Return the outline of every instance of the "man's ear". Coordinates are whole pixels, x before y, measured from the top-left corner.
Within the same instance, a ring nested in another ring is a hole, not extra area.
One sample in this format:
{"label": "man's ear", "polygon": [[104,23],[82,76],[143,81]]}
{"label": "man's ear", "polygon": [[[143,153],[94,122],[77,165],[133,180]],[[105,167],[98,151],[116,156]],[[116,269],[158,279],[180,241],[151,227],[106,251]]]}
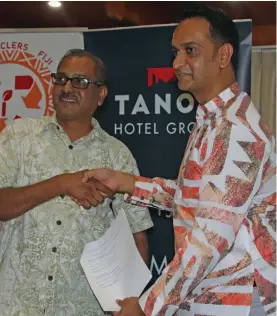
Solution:
{"label": "man's ear", "polygon": [[219,65],[221,69],[223,69],[227,67],[231,62],[231,58],[233,54],[233,48],[231,44],[227,43],[226,43],[222,45],[219,50]]}
{"label": "man's ear", "polygon": [[98,89],[100,89],[99,94],[98,102],[98,106],[102,106],[103,103],[108,93],[108,88],[106,86],[102,86]]}

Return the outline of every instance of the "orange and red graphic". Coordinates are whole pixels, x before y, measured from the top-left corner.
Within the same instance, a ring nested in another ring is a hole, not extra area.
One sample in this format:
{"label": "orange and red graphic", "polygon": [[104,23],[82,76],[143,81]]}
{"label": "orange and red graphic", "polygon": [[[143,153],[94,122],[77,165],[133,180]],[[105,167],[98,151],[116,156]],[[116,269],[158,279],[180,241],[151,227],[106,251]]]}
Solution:
{"label": "orange and red graphic", "polygon": [[[25,75],[21,76],[15,76],[15,85],[14,90],[30,90],[27,96],[25,97],[22,96],[23,101],[27,109],[28,108],[40,108],[38,104],[42,97],[42,94],[38,86],[32,77],[28,75],[24,76]],[[6,117],[6,109],[7,103],[11,98],[13,94],[13,90],[7,90],[3,93],[2,100],[3,100],[2,105],[1,117]],[[16,115],[17,118],[20,118],[20,116]]]}
{"label": "orange and red graphic", "polygon": [[0,79],[1,83],[0,88],[1,105],[0,112],[0,131],[6,126],[7,120],[11,120],[26,116],[35,117],[33,116],[49,115],[53,115],[53,108],[51,90],[52,90],[51,75],[51,71],[45,63],[41,59],[39,55],[37,56],[21,50],[0,50],[0,69],[4,69],[0,73]]}
{"label": "orange and red graphic", "polygon": [[148,76],[148,87],[150,87],[155,84],[161,81],[165,83],[167,83],[171,81],[175,81],[177,79],[175,73],[174,69],[171,67],[161,67],[159,68],[147,68]]}

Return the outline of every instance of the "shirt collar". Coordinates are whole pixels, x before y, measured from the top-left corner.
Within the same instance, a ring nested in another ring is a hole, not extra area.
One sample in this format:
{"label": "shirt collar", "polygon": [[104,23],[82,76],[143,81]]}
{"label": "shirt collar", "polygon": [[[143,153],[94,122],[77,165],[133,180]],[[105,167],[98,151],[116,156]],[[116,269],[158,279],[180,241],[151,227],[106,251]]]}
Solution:
{"label": "shirt collar", "polygon": [[234,99],[239,95],[241,91],[237,82],[233,83],[233,84],[223,91],[217,96],[210,101],[208,102],[203,105],[200,104],[198,105],[196,117],[197,121],[205,121],[212,114],[216,115],[222,112],[222,110],[227,108],[232,104]]}
{"label": "shirt collar", "polygon": [[[104,130],[101,127],[98,121],[94,118],[92,118],[91,123],[91,124],[93,127],[92,132],[91,130],[90,134],[85,137],[83,137],[87,140],[92,139],[96,137],[101,140],[104,141],[106,136],[106,134]],[[44,124],[43,129],[51,126],[53,127],[62,129],[57,120],[56,113],[55,111],[54,114],[51,116],[47,117]]]}

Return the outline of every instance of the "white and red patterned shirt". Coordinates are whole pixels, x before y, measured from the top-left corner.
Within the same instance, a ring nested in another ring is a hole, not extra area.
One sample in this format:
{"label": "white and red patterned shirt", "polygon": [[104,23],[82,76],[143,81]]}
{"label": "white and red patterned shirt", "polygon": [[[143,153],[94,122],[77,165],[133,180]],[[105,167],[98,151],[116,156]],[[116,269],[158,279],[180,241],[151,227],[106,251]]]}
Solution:
{"label": "white and red patterned shirt", "polygon": [[146,316],[163,315],[167,316],[174,315],[199,316],[203,315],[230,316],[245,316],[249,314],[252,298],[254,279],[265,310],[266,315],[275,315],[276,307],[276,262],[275,258],[276,242],[276,226],[275,222],[276,208],[276,157],[274,151],[275,141],[247,94],[240,91],[236,82],[211,101],[198,107],[196,125],[192,132],[181,164],[177,181],[158,178],[151,179],[138,177],[133,195],[125,197],[128,202],[172,211],[175,237],[175,256],[156,282],[139,300]]}

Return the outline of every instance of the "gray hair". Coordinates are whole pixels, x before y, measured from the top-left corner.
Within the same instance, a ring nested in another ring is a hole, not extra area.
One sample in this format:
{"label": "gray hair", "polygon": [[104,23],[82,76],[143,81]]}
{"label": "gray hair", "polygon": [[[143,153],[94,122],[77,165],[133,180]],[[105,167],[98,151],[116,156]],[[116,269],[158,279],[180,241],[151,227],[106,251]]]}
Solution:
{"label": "gray hair", "polygon": [[95,63],[96,79],[98,81],[105,85],[107,81],[107,69],[105,65],[100,58],[87,51],[82,49],[77,48],[75,49],[71,49],[68,51],[66,53],[61,59],[58,65],[57,69],[58,71],[62,63],[66,58],[71,57],[87,57],[89,58]]}

